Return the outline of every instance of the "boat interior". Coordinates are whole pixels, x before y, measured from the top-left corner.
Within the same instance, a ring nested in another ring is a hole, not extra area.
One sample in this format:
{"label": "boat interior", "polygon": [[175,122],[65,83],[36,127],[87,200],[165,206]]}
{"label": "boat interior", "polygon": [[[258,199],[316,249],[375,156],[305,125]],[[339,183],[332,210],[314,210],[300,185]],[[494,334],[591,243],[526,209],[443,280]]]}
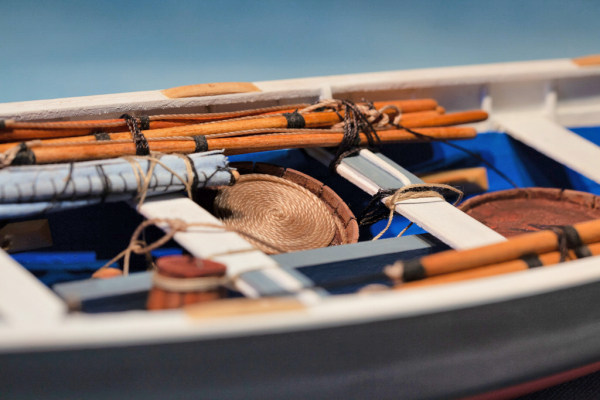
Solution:
{"label": "boat interior", "polygon": [[[519,187],[546,187],[577,190],[600,195],[600,126],[600,72],[596,66],[580,67],[567,60],[492,65],[480,70],[463,67],[255,83],[262,92],[165,100],[152,91],[134,95],[94,96],[86,107],[79,107],[73,98],[66,102],[28,102],[0,111],[1,116],[15,117],[14,110],[20,110],[19,118],[31,120],[43,119],[52,121],[118,117],[125,106],[132,115],[140,113],[222,112],[299,103],[313,103],[330,98],[350,100],[356,102],[433,98],[448,112],[479,109],[489,112],[488,120],[469,125],[477,128],[478,134],[474,139],[380,145],[369,152],[398,165],[405,176],[422,177],[447,170],[484,169],[484,181],[463,181],[455,185],[465,192],[466,199],[484,193]],[[124,249],[138,225],[146,218],[182,213],[182,218],[193,218],[194,209],[188,214],[186,207],[203,208],[180,194],[152,198],[139,208],[127,202],[107,203],[51,213],[38,217],[6,221],[3,230],[25,232],[32,240],[20,243],[18,234],[4,240],[11,259],[24,267],[55,295],[60,304],[52,313],[74,317],[80,322],[104,315],[133,315],[132,322],[142,315],[152,283],[150,269],[155,258],[175,254],[202,255],[198,247],[210,234],[193,238],[194,245],[182,234],[148,256],[133,255],[129,276],[104,280],[92,280],[90,275]],[[291,286],[317,287],[318,298],[326,302],[335,295],[351,295],[373,283],[390,286],[384,279],[366,283],[353,282],[328,288],[327,282],[379,272],[395,261],[412,259],[452,248],[469,247],[473,238],[461,238],[461,219],[430,217],[424,221],[396,214],[391,225],[378,241],[371,240],[385,228],[386,220],[359,229],[359,243],[267,256],[289,275],[273,288],[274,276],[269,283],[256,277],[247,280],[252,289],[229,289],[228,297],[260,297],[291,290],[285,279],[295,280]],[[229,156],[229,162],[268,163],[302,172],[330,187],[358,217],[365,210],[373,194],[331,171],[327,164],[328,153],[320,149],[285,149]],[[27,313],[36,306],[7,299],[0,311],[0,327],[7,333],[14,314]],[[394,295],[373,293],[375,304],[380,298],[391,305],[385,311],[395,313],[393,303],[404,301],[399,289]],[[487,289],[501,285],[502,276],[467,283]],[[3,346],[26,347],[31,336],[20,337],[15,332]],[[443,288],[412,289],[406,296],[427,296],[442,292]],[[158,227],[149,227],[145,232],[145,240],[152,243],[165,233]],[[32,341],[45,348],[59,336],[58,330],[53,339]],[[186,203],[177,211],[166,204],[174,200]],[[209,189],[200,189],[194,198],[210,197]],[[184,335],[197,335],[203,328],[186,328]],[[349,165],[361,158],[360,154],[343,161]],[[114,340],[134,340],[135,335],[131,333]],[[219,322],[213,322],[212,336],[220,331]],[[174,311],[154,312],[173,319]],[[586,143],[569,141],[573,135]],[[580,150],[589,144],[594,152]],[[435,224],[444,225],[439,234]],[[450,286],[461,292],[460,284]],[[326,320],[325,312],[317,324]],[[407,311],[413,302],[406,300]],[[518,295],[527,295],[530,291],[524,290]],[[377,318],[367,313],[363,318]]]}

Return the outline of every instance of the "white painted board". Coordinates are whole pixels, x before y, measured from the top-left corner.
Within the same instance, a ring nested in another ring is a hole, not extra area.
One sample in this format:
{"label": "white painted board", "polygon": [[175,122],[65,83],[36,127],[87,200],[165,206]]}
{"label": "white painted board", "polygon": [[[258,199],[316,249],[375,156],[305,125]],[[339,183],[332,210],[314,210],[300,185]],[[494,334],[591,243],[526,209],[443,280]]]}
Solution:
{"label": "white painted board", "polygon": [[507,114],[496,114],[493,119],[498,126],[500,130],[506,131],[509,135],[566,166],[599,183],[600,183],[600,147],[545,117],[534,113],[509,113]]}

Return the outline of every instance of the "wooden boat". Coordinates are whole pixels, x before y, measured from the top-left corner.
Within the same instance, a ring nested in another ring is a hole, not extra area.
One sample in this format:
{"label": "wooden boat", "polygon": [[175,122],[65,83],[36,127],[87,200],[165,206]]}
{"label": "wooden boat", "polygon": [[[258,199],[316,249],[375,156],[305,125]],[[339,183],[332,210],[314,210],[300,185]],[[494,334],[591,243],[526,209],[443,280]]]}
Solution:
{"label": "wooden boat", "polygon": [[[281,301],[268,298],[243,314],[224,307],[218,317],[194,308],[150,312],[139,309],[151,284],[147,272],[121,278],[57,285],[53,292],[6,253],[0,253],[0,385],[4,398],[103,398],[116,395],[142,399],[173,397],[188,398],[509,398],[600,370],[599,316],[600,258],[596,256],[522,272],[417,289],[368,292],[326,291],[311,288],[309,282],[323,282],[338,276],[378,270],[395,260],[411,258],[449,248],[465,249],[501,241],[502,237],[441,200],[398,204],[397,211],[429,232],[388,239],[271,256],[256,251],[220,258],[234,274],[248,274],[240,288],[244,295],[256,297],[309,287]],[[123,112],[151,114],[174,112],[216,112],[319,101],[330,98],[382,100],[434,97],[448,110],[481,108],[489,113],[489,120],[474,125],[481,134],[475,140],[460,143],[478,153],[523,186],[551,186],[600,193],[600,58],[590,57],[574,60],[566,59],[310,78],[254,83],[255,92],[204,95],[207,86],[187,88],[183,98],[178,93],[157,91],[1,104],[0,117],[28,120],[73,120],[87,118],[118,118]],[[377,191],[381,180],[402,185],[415,180],[416,166],[478,164],[437,143],[385,148],[387,157],[368,152],[341,163],[337,173],[353,180],[370,195]],[[48,219],[69,232],[70,248],[55,244],[57,252],[77,246],[107,254],[126,243],[141,217],[133,208],[120,203],[60,213],[60,221]],[[358,189],[343,183],[298,149],[234,156],[234,161],[265,161],[307,172],[335,188],[343,199],[359,203],[369,198]],[[138,210],[146,218],[180,218],[187,221],[206,221],[206,211],[181,193],[150,198]],[[246,245],[233,233],[204,232],[178,232],[174,240],[193,255],[200,257]],[[489,170],[491,191],[508,188],[508,184]],[[356,172],[375,170],[380,178],[358,179]],[[83,311],[69,311],[75,300]],[[327,157],[317,149],[312,156]]]}

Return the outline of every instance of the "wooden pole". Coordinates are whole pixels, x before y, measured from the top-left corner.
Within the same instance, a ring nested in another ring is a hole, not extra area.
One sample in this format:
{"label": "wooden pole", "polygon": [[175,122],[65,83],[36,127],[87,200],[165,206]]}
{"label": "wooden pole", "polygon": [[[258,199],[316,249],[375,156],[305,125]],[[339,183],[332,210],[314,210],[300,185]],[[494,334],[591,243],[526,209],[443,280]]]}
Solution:
{"label": "wooden pole", "polygon": [[[286,129],[288,125],[287,118],[282,115],[273,115],[271,116],[238,120],[229,120],[191,125],[177,126],[168,128],[147,130],[141,131],[147,139],[178,136],[192,136],[203,135],[208,137],[230,132],[256,130],[258,135],[261,129]],[[447,114],[436,114],[423,116],[420,112],[416,112],[414,118],[411,114],[403,115],[401,122],[402,126],[409,128],[434,127],[476,122],[484,120],[488,117],[486,112],[478,110]],[[307,128],[328,128],[340,122],[340,114],[333,112],[318,112],[303,114]],[[46,143],[59,144],[73,142],[95,142],[99,140],[93,135],[64,138],[50,139],[42,141]],[[108,133],[109,140],[126,140],[131,138],[131,132]],[[0,152],[14,147],[17,142],[0,144]],[[386,110],[389,115],[394,116],[394,110]],[[380,130],[380,135],[384,132],[389,132],[389,130]]]}
{"label": "wooden pole", "polygon": [[[272,115],[285,113],[303,109],[311,104],[301,103],[299,104],[286,105],[217,113],[201,113],[167,114],[149,116],[151,127],[153,122],[163,121],[168,122],[185,121],[189,123],[198,123],[258,115]],[[124,119],[117,119],[89,120],[66,121],[26,121],[4,120],[3,128],[0,130],[31,129],[47,130],[64,129],[71,130],[75,129],[126,128],[127,125]],[[443,107],[439,107],[434,99],[415,99],[413,100],[384,101],[372,103],[378,109],[390,105],[397,106],[402,113],[408,113],[435,110],[443,114]],[[159,124],[156,128],[160,128]]]}
{"label": "wooden pole", "polygon": [[[108,133],[121,133],[123,137],[129,132],[123,120],[111,120],[123,123],[107,125],[101,128],[93,127],[86,127],[68,128],[66,124],[56,128],[34,128],[36,123],[23,123],[34,127],[10,129],[0,133],[0,142],[12,142],[32,140],[65,139],[72,138],[73,141],[89,140],[89,138],[82,138],[82,136],[88,136],[97,130]],[[479,111],[473,112],[455,113],[440,117],[445,111],[436,109],[431,110],[411,112],[403,115],[401,123],[408,127],[442,126],[473,122],[484,120],[488,116]],[[153,121],[149,121],[149,130],[154,130],[200,124],[212,121],[204,118],[174,118]],[[284,112],[292,112],[296,109],[290,109],[260,115],[264,116],[271,115],[280,115]],[[215,120],[223,120],[223,117]],[[87,124],[76,124],[75,126]]]}
{"label": "wooden pole", "polygon": [[[448,283],[481,278],[493,276],[526,270],[530,268],[528,264],[523,260],[519,259],[502,263],[457,272],[440,275],[420,280],[398,284],[395,288],[400,289],[404,289]],[[556,251],[538,255],[543,266],[548,266],[558,264],[561,256],[560,252]],[[600,255],[600,243],[594,243],[587,245],[591,255]],[[573,252],[569,251],[570,259],[575,259]]]}
{"label": "wooden pole", "polygon": [[438,105],[437,101],[433,99],[413,99],[411,100],[399,100],[383,101],[373,102],[373,106],[377,109],[379,109],[389,105],[394,106],[399,108],[402,113],[407,113],[430,110],[434,110]]}
{"label": "wooden pole", "polygon": [[[225,154],[238,154],[289,148],[324,147],[333,147],[340,144],[344,133],[336,132],[330,133],[278,134],[217,138],[207,138],[208,150],[216,150],[225,149]],[[39,164],[110,158],[136,154],[136,149],[133,142],[99,141],[87,143],[64,143],[48,145],[43,142],[31,144],[30,148]],[[462,127],[421,128],[418,132],[435,139],[469,139],[475,137],[477,133],[474,128]],[[196,143],[192,140],[165,140],[149,140],[150,151],[165,153],[193,153],[196,149]],[[422,138],[404,130],[386,130],[378,133],[382,143],[403,142],[420,142]],[[367,145],[367,139],[364,134],[360,134],[360,145]]]}
{"label": "wooden pole", "polygon": [[[127,125],[124,119],[110,119],[106,120],[56,121],[24,121],[4,120],[0,132],[0,142],[12,142],[32,140],[44,140],[62,138],[79,137],[91,135],[96,131],[100,131],[108,133],[127,132]],[[308,107],[307,103],[228,112],[218,113],[197,113],[153,115],[148,117],[149,130],[163,129],[250,116],[268,116],[279,115]],[[437,106],[437,102],[432,99],[418,99],[414,100],[387,101],[374,103],[376,107],[380,108],[391,105],[395,106],[404,114],[416,114],[408,118],[432,116],[445,113],[443,107]],[[396,113],[395,109],[391,109],[387,112]]]}
{"label": "wooden pole", "polygon": [[[334,147],[340,144],[343,138],[343,133],[336,132],[334,133],[313,133],[286,135],[266,135],[208,139],[209,150],[225,149],[225,153],[229,155],[289,148],[330,147]],[[466,127],[445,127],[441,128],[429,128],[421,129],[417,131],[434,139],[454,140],[461,139],[470,139],[476,137],[477,133],[475,129]],[[422,138],[404,130],[386,130],[377,132],[382,143],[413,142],[424,142]],[[360,133],[360,145],[367,145],[367,139],[365,135]]]}
{"label": "wooden pole", "polygon": [[[559,245],[557,234],[548,230],[516,236],[504,242],[466,250],[451,250],[424,257],[420,259],[407,262],[398,262],[392,265],[389,270],[395,280],[406,281],[423,279],[439,275],[457,272],[515,260],[528,255],[549,253],[557,250]],[[600,219],[575,224],[574,226],[583,244],[600,242]]]}

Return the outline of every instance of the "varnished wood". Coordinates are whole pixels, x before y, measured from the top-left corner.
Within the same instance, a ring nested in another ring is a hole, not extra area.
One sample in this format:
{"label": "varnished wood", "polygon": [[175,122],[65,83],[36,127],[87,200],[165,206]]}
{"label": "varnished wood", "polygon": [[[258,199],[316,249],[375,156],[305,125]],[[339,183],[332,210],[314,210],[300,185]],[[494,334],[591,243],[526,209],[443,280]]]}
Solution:
{"label": "varnished wood", "polygon": [[169,98],[179,98],[196,97],[211,96],[227,94],[241,93],[260,92],[260,88],[249,82],[223,82],[219,83],[211,83],[180,86],[162,90],[162,94]]}
{"label": "varnished wood", "polygon": [[[521,257],[532,254],[544,254],[558,250],[558,238],[554,232],[548,230],[516,236],[506,241],[476,248],[458,251],[452,250],[439,253],[421,258],[420,263],[425,271],[427,277],[463,271],[490,265],[516,260]],[[578,232],[582,242],[587,244],[600,242],[600,219],[579,223],[573,226]]]}

